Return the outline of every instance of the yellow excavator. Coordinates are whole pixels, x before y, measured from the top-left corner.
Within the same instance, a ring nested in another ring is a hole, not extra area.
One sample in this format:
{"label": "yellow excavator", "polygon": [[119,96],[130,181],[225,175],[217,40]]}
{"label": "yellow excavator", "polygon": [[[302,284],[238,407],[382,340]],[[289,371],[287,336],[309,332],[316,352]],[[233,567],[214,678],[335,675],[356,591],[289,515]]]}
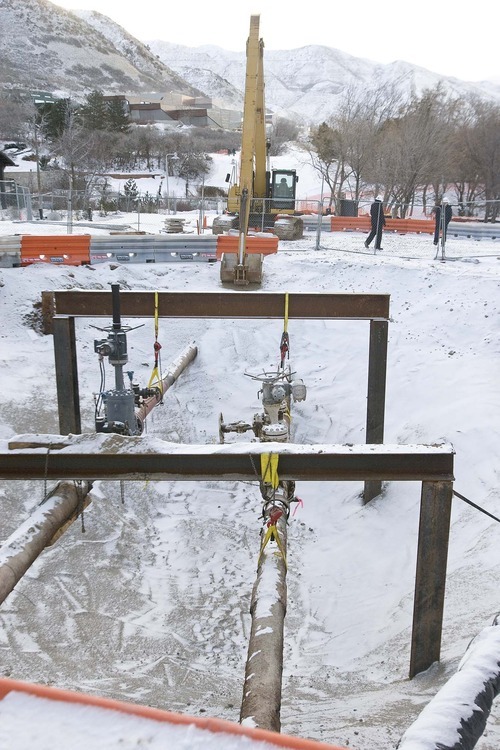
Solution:
{"label": "yellow excavator", "polygon": [[[249,227],[262,230],[272,227],[275,234],[284,239],[297,239],[303,236],[303,221],[295,213],[295,195],[298,178],[294,170],[270,170],[266,167],[268,162],[264,94],[263,40],[259,38],[260,15],[252,15],[250,21],[250,29],[246,51],[246,75],[239,174],[229,187],[227,207],[228,213],[238,217],[239,232],[237,253],[224,253],[221,262],[221,281],[239,284],[260,283],[262,279],[262,269],[263,255],[246,253],[246,245]],[[215,231],[220,230],[221,225],[214,219]]]}

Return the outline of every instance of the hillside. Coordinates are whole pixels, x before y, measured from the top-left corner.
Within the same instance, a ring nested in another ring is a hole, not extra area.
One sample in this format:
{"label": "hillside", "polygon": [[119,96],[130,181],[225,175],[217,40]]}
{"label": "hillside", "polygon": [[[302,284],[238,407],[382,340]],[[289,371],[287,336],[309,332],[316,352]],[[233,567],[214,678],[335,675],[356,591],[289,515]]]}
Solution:
{"label": "hillside", "polygon": [[61,96],[80,95],[96,89],[109,93],[160,91],[179,91],[189,94],[199,94],[198,89],[182,80],[180,76],[158,60],[146,47],[122,30],[119,48],[95,27],[101,23],[106,28],[108,19],[103,22],[97,13],[92,26],[77,15],[59,8],[46,0],[0,0],[1,23],[0,46],[0,81],[2,88],[30,90],[42,89]]}
{"label": "hillside", "polygon": [[[218,45],[218,32],[211,38],[207,29],[207,45],[195,48],[179,45],[170,40],[153,40],[145,44],[133,37],[118,24],[96,11],[66,11],[46,0],[0,0],[0,55],[0,87],[10,89],[47,90],[57,95],[80,96],[96,88],[108,93],[155,93],[175,91],[190,95],[206,94],[212,98],[215,105],[241,110],[245,75],[245,52],[229,52]],[[448,78],[402,61],[384,65],[353,56],[331,47],[310,45],[291,50],[265,51],[266,103],[270,110],[300,121],[318,123],[336,110],[340,97],[348,86],[361,86],[367,89],[383,84],[394,87],[407,96],[442,82],[452,95],[463,96],[471,93],[495,101],[500,101],[499,82],[470,83]],[[244,34],[240,43],[243,50],[245,38]]]}
{"label": "hillside", "polygon": [[[321,46],[311,45],[292,50],[264,51],[265,59],[266,105],[273,110],[301,120],[318,123],[325,119],[337,109],[340,97],[349,85],[368,89],[382,85],[393,86],[407,96],[414,93],[418,94],[441,83],[450,94],[457,97],[472,94],[500,102],[500,86],[492,83],[479,84],[464,82],[454,78],[446,78],[423,68],[401,61],[385,65],[352,56],[337,49]],[[192,48],[157,39],[148,42],[148,46],[165,64],[170,66],[191,83],[200,79],[199,71],[203,70],[213,76],[213,88],[208,78],[204,80],[204,89],[207,94],[215,97],[224,96],[220,81],[227,81],[231,86],[241,90],[245,79],[245,52],[232,52],[213,45]]]}

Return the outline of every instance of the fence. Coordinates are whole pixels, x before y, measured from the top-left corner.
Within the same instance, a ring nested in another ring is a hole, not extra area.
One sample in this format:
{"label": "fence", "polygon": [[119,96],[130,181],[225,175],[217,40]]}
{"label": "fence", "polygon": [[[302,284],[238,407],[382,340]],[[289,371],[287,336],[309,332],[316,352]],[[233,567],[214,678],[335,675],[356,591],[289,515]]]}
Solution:
{"label": "fence", "polygon": [[0,180],[0,220],[10,220],[23,219],[28,221],[32,220],[32,214],[31,195],[28,189],[19,185],[14,180]]}
{"label": "fence", "polygon": [[158,232],[158,220],[149,221],[148,216],[166,216],[182,212],[199,211],[201,226],[205,212],[212,211],[223,213],[226,207],[226,201],[222,198],[183,197],[174,195],[152,195],[147,192],[134,194],[119,192],[97,195],[82,191],[72,191],[57,189],[49,192],[32,195],[32,201],[37,219],[67,224],[69,235],[75,222],[102,222],[107,219],[115,221],[118,214],[127,214],[124,221],[138,231],[151,225],[154,232]]}
{"label": "fence", "polygon": [[[491,199],[491,200],[480,199],[469,201],[458,199],[451,190],[447,195],[455,216],[465,221],[470,220],[489,222],[495,222],[500,215],[500,200]],[[423,218],[430,217],[435,206],[435,201],[433,196],[429,201],[421,198],[410,203],[406,203],[389,200],[384,202],[385,214],[393,219]],[[368,215],[373,198],[361,197],[357,200],[336,199],[333,203],[334,209],[332,213],[338,216],[353,217]]]}

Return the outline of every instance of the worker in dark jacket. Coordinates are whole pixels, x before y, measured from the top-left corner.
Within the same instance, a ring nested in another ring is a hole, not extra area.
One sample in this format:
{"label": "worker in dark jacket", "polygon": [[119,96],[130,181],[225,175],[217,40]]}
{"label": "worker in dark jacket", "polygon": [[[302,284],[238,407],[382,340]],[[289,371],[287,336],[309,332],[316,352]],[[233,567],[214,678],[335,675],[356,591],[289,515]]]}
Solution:
{"label": "worker in dark jacket", "polygon": [[381,250],[382,230],[386,223],[384,214],[382,198],[381,196],[377,196],[370,208],[371,230],[364,244],[367,249],[374,237],[376,238],[375,245],[375,250]]}
{"label": "worker in dark jacket", "polygon": [[436,205],[433,210],[435,217],[434,245],[438,245],[440,234],[441,234],[443,245],[446,241],[446,237],[448,225],[453,215],[453,211],[448,199],[445,196],[442,200],[442,205]]}

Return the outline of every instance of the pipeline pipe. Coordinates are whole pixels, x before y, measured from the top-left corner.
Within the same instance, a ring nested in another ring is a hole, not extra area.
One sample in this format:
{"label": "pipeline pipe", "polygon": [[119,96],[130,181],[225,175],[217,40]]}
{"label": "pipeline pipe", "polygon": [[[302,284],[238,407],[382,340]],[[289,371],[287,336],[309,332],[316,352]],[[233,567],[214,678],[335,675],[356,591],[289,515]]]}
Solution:
{"label": "pipeline pipe", "polygon": [[6,598],[43,550],[52,543],[77,517],[79,510],[88,503],[87,496],[93,485],[89,482],[83,482],[80,488],[73,482],[65,481],[59,483],[45,500],[40,504],[36,510],[3,544],[0,549],[0,604],[4,602]]}
{"label": "pipeline pipe", "polygon": [[153,409],[157,405],[161,402],[163,394],[175,383],[179,376],[190,363],[196,358],[198,351],[197,347],[193,342],[187,346],[169,366],[166,374],[162,379],[158,394],[145,399],[141,405],[136,411],[136,417],[138,421],[140,430],[142,432],[145,420],[148,415]]}
{"label": "pipeline pipe", "polygon": [[[252,619],[240,717],[240,723],[247,724],[271,731],[279,732],[281,728],[280,716],[284,636],[284,620],[286,612],[287,595],[286,578],[286,561],[282,553],[286,556],[287,540],[287,521],[284,513],[276,524],[281,544],[281,551],[276,542],[269,541],[260,554],[256,580],[253,587],[250,612]],[[266,534],[267,527],[265,523],[261,533]]]}
{"label": "pipeline pipe", "polygon": [[438,692],[404,734],[397,747],[402,750],[473,750],[483,733],[495,698],[500,693],[500,620],[498,615],[491,626],[485,628],[477,635],[469,646],[460,663],[458,670]]}

